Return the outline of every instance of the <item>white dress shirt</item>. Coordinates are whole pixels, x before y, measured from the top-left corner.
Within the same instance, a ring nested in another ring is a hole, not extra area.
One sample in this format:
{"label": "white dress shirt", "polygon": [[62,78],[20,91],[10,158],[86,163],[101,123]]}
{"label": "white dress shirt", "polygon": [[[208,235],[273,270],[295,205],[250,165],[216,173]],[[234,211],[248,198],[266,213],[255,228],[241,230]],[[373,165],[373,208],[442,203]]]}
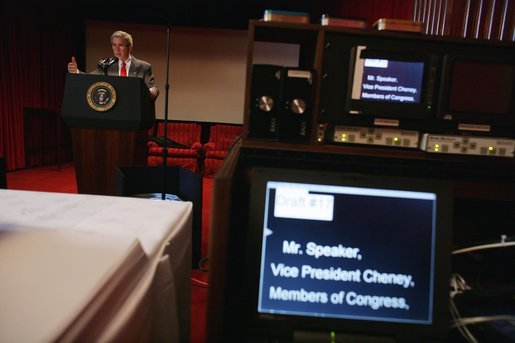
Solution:
{"label": "white dress shirt", "polygon": [[[126,66],[127,76],[129,76],[129,71],[132,59],[132,56],[128,56],[130,57],[125,61]],[[118,62],[118,66],[119,76],[120,76],[123,61],[119,60]]]}

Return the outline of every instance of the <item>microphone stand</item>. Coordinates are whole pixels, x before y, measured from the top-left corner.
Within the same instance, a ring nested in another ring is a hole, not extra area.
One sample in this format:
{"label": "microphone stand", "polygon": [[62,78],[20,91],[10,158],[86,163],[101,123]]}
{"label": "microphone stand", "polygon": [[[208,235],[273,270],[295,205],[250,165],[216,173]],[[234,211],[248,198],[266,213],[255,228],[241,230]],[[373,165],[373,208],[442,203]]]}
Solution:
{"label": "microphone stand", "polygon": [[102,58],[97,65],[104,74],[106,77],[108,73],[107,74],[108,64],[107,66],[108,59],[106,58]]}
{"label": "microphone stand", "polygon": [[167,41],[166,62],[166,70],[165,93],[165,97],[164,101],[165,105],[164,112],[164,130],[163,153],[163,161],[162,166],[163,172],[161,201],[166,199],[167,179],[167,151],[168,129],[168,111],[169,89],[169,84],[170,46],[170,25],[171,24],[167,23],[167,32],[166,37]]}

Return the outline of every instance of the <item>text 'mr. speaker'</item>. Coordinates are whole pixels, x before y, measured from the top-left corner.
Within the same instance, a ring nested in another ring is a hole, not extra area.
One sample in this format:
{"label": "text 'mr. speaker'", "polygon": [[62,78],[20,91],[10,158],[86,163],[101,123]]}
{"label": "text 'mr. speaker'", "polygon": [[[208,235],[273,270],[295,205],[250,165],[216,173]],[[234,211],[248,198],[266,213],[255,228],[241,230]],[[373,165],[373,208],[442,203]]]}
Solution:
{"label": "text 'mr. speaker'", "polygon": [[282,86],[281,99],[282,97],[279,124],[279,140],[287,142],[308,142],[310,138],[311,124],[313,113],[313,108],[315,73],[311,70],[305,70],[294,68],[285,68]]}
{"label": "text 'mr. speaker'", "polygon": [[249,132],[249,138],[277,140],[278,136],[280,107],[281,99],[281,86],[283,81],[284,67],[275,65],[255,64],[252,70],[252,79],[250,101]]}

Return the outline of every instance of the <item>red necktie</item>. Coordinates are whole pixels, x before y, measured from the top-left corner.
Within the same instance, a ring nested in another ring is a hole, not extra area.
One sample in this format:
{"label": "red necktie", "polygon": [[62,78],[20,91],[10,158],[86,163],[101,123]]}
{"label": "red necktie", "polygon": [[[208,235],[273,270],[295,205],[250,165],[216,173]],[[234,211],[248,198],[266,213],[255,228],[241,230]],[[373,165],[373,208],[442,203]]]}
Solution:
{"label": "red necktie", "polygon": [[124,62],[122,62],[122,64],[120,72],[120,76],[127,76],[126,63]]}

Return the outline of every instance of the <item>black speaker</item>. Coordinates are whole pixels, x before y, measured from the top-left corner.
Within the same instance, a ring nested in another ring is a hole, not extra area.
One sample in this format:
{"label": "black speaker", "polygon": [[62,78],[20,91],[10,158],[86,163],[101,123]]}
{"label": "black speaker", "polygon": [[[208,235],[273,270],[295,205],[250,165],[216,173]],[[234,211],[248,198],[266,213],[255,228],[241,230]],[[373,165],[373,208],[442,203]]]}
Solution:
{"label": "black speaker", "polygon": [[284,69],[282,66],[271,65],[255,64],[252,69],[252,77],[250,101],[249,130],[248,136],[251,138],[277,140],[278,136],[280,107],[281,99],[281,92]]}
{"label": "black speaker", "polygon": [[3,157],[0,157],[0,189],[6,189],[7,187],[6,169],[6,165],[5,160]]}
{"label": "black speaker", "polygon": [[[191,201],[193,205],[192,236],[192,268],[197,269],[201,258],[202,222],[203,181],[201,175],[190,171],[186,169],[174,166],[168,166],[166,176],[166,199],[175,198],[175,196],[184,201]],[[163,167],[137,166],[118,166],[116,172],[116,186],[115,195],[122,196],[145,197],[156,199],[161,196],[163,189]]]}
{"label": "black speaker", "polygon": [[285,68],[283,79],[281,97],[281,105],[279,121],[279,140],[287,142],[309,142],[311,130],[311,123],[313,116],[313,104],[315,88],[314,85],[315,81],[315,72],[312,70],[303,70],[295,68]]}

